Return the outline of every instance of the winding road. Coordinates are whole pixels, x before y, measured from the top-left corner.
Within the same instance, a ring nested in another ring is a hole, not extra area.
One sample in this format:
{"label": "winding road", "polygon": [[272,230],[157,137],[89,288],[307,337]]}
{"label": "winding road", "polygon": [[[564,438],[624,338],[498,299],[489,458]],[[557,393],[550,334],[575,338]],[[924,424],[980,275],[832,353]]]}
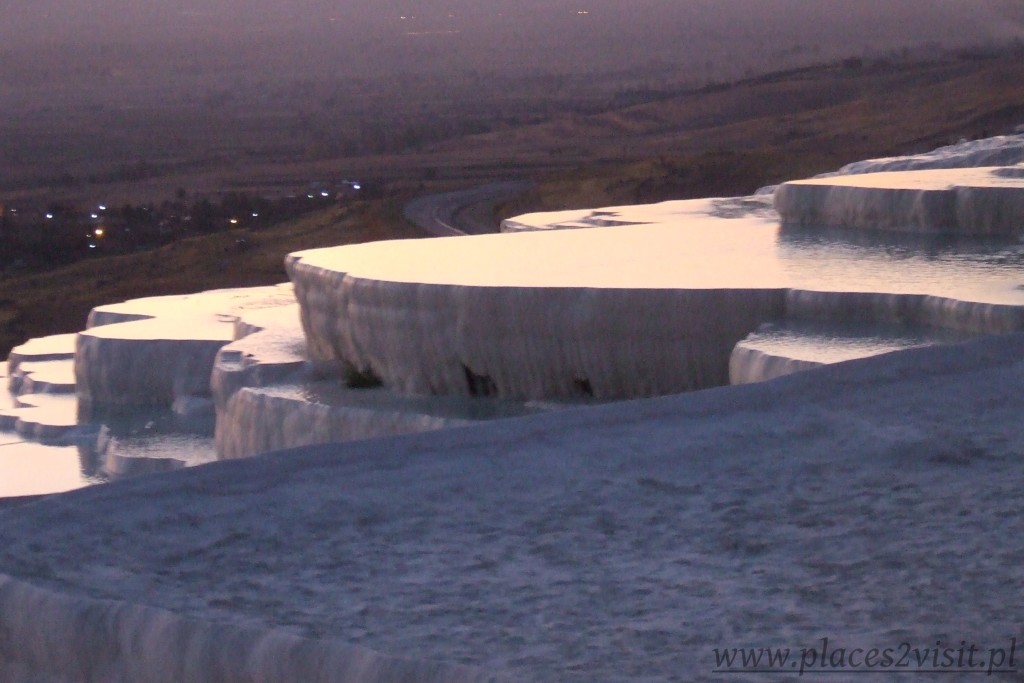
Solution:
{"label": "winding road", "polygon": [[528,181],[502,181],[460,191],[427,195],[414,199],[405,206],[404,215],[407,220],[434,236],[449,236],[494,233],[498,228],[491,219],[493,209],[498,203],[515,197],[531,189],[535,185]]}

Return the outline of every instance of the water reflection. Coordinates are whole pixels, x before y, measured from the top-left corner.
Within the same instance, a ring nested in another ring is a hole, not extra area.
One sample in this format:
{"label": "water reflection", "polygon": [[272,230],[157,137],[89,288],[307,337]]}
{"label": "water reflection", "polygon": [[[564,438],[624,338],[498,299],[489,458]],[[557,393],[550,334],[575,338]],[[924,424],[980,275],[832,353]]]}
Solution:
{"label": "water reflection", "polygon": [[1024,304],[1024,242],[1018,239],[851,231],[783,225],[778,232],[777,256],[793,287],[817,290],[928,294],[984,303]]}
{"label": "water reflection", "polygon": [[[36,395],[17,399],[35,399],[55,424],[47,424],[38,414],[32,418],[50,429],[21,430],[33,433],[0,432],[0,497],[56,493],[133,476],[174,470],[215,460],[212,415],[183,417],[165,409],[80,409],[72,396]],[[69,411],[76,416],[69,427],[64,419]],[[54,407],[59,404],[60,416]]]}
{"label": "water reflection", "polygon": [[832,363],[918,347],[964,342],[976,335],[966,332],[943,328],[923,326],[911,326],[893,323],[861,322],[826,322],[799,320],[767,322],[742,342],[743,347],[757,349],[775,356],[826,363]]}

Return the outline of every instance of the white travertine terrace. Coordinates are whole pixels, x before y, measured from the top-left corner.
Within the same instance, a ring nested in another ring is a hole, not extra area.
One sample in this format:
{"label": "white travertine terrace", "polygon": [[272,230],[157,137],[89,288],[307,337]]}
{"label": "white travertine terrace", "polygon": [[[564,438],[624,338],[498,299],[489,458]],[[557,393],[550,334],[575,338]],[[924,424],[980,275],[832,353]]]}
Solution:
{"label": "white travertine terrace", "polygon": [[[298,253],[289,259],[306,329],[289,285],[136,300],[97,308],[90,316],[90,328],[78,336],[77,391],[84,404],[164,405],[184,415],[218,408],[217,442],[224,457],[238,457],[293,443],[309,443],[459,423],[410,405],[356,409],[345,399],[337,406],[312,403],[302,419],[303,392],[273,392],[272,386],[340,379],[352,370],[382,381],[399,405],[401,394],[492,396],[529,400],[638,397],[719,385],[732,378],[763,378],[808,367],[821,358],[790,358],[735,345],[766,320],[887,321],[989,334],[1024,329],[1024,282],[1020,250],[923,252],[917,245],[878,245],[780,229],[768,195],[756,197],[668,202],[656,205],[519,217],[521,224],[542,230],[575,224],[605,229],[384,243]],[[11,382],[33,383],[32,375],[18,369],[22,361],[68,357],[64,336],[25,345],[11,354]],[[902,181],[909,189],[934,183],[931,171],[919,181]],[[866,175],[859,182],[884,186],[884,177]],[[1001,173],[1015,181],[1016,166]]]}
{"label": "white travertine terrace", "polygon": [[433,396],[404,396],[384,388],[348,389],[335,381],[306,382],[299,384],[281,383],[267,387],[245,387],[236,391],[218,413],[216,440],[217,454],[222,459],[241,458],[294,447],[352,440],[358,440],[473,425],[485,420],[534,414],[551,408],[495,399]]}
{"label": "white travertine terrace", "polygon": [[[411,680],[420,683],[500,683],[506,679],[471,667],[428,661],[404,660],[333,639],[309,639],[271,628],[216,624],[137,604],[69,596],[0,575],[0,626],[4,633],[18,633],[18,641],[0,640],[0,680],[9,683],[178,683],[185,681],[228,683],[398,683]],[[24,605],[33,605],[27,613]]]}
{"label": "white travertine terrace", "polygon": [[29,361],[45,361],[73,359],[74,355],[76,334],[64,334],[32,339],[12,349],[8,357],[8,374],[11,379],[16,377],[21,363]]}
{"label": "white travertine terrace", "polygon": [[906,172],[889,172],[810,179],[784,183],[775,190],[775,206],[784,224],[815,227],[824,226],[848,229],[942,234],[1011,236],[1024,234],[1024,176],[1013,173],[1023,167],[984,167],[971,169],[943,169]]}
{"label": "white travertine terrace", "polygon": [[[67,682],[174,683],[179,681],[361,683],[486,681],[486,672],[504,672],[513,680],[561,683],[703,680],[714,665],[713,647],[771,642],[815,645],[825,633],[841,634],[848,646],[889,647],[891,638],[929,645],[969,637],[988,647],[1004,647],[1020,623],[1018,558],[1024,550],[1024,516],[1019,501],[1024,435],[1018,423],[1024,404],[1024,336],[1016,335],[853,361],[760,384],[493,422],[470,428],[303,449],[275,456],[220,463],[81,490],[0,515],[0,679],[7,683]],[[433,664],[429,660],[456,662],[476,670]]]}
{"label": "white travertine terrace", "polygon": [[673,224],[714,216],[720,218],[758,217],[771,221],[777,219],[770,194],[743,197],[690,200],[676,200],[646,205],[631,205],[594,209],[531,213],[502,220],[501,232],[506,233],[608,227],[624,227],[640,225]]}
{"label": "white travertine terrace", "polygon": [[39,361],[24,361],[19,364],[15,373],[9,378],[8,385],[11,392],[20,394],[41,393],[61,394],[66,393],[75,393],[74,363],[73,358],[66,359]]}
{"label": "white travertine terrace", "polygon": [[[537,230],[510,234],[371,244],[300,252],[289,257],[288,266],[302,310],[305,333],[313,359],[342,362],[380,377],[386,385],[407,393],[460,394],[489,393],[526,399],[579,396],[581,384],[596,398],[628,398],[697,389],[726,383],[731,348],[762,322],[775,319],[857,319],[867,322],[901,321],[986,334],[1024,329],[1024,252],[1019,245],[960,247],[932,252],[913,245],[861,242],[785,233],[759,201],[723,200],[684,201],[631,209],[621,207],[600,211],[634,225],[590,230]],[[657,223],[657,217],[674,216],[683,219]],[[552,225],[565,217],[556,213]]]}
{"label": "white travertine terrace", "polygon": [[881,323],[877,316],[850,316],[844,320],[830,320],[821,317],[813,321],[794,319],[762,325],[758,330],[736,345],[730,357],[730,384],[737,385],[764,381],[825,365],[920,347],[961,342],[971,338],[979,332],[916,325],[910,317]]}
{"label": "white travertine terrace", "polygon": [[198,294],[145,298],[97,308],[90,315],[88,328],[77,336],[75,354],[75,368],[77,392],[84,405],[158,405],[170,407],[177,400],[194,396],[205,397],[210,396],[210,370],[219,349],[235,338],[235,323],[245,311],[279,306],[291,300],[290,286],[280,286],[215,291]]}
{"label": "white travertine terrace", "polygon": [[[931,644],[951,622],[973,637],[1001,637],[1021,621],[1012,607],[1022,518],[1013,490],[1021,476],[1021,335],[861,360],[780,382],[468,426],[482,418],[521,415],[546,406],[491,398],[631,397],[766,379],[809,367],[947,339],[857,336],[841,349],[828,337],[834,324],[928,326],[970,335],[1024,330],[1024,282],[1021,246],[882,244],[782,229],[766,195],[513,218],[506,227],[524,234],[387,243],[302,252],[288,259],[298,304],[287,286],[146,299],[95,309],[74,350],[79,395],[85,402],[173,405],[180,414],[216,405],[219,456],[233,458],[303,444],[457,426],[467,427],[207,466],[71,494],[0,516],[0,680],[6,683],[168,683],[189,680],[336,683],[483,683],[502,670],[521,680],[673,680],[706,677],[710,648],[749,637],[751,624],[773,643],[814,642],[824,627],[867,643],[899,622],[900,637]],[[884,193],[866,207],[897,209],[874,227],[906,226],[907,216],[932,229],[931,194],[941,173],[907,179],[875,177],[803,183]],[[1019,204],[992,193],[1019,182],[1024,170],[972,171],[969,223],[1005,233]],[[30,342],[10,354],[10,382],[53,389],[66,385],[53,363],[70,357],[67,337]],[[0,406],[0,418],[42,438],[74,404],[70,396],[15,396],[38,407]],[[943,149],[920,164],[944,164],[957,157],[1012,164],[1013,143]],[[129,475],[135,464],[126,444],[107,450],[108,470]],[[354,375],[384,387],[355,390],[341,386]],[[160,451],[145,456],[176,470],[184,463]],[[772,338],[766,319],[795,330]],[[860,596],[837,611],[834,596]],[[800,327],[824,325],[820,340]]]}
{"label": "white travertine terrace", "polygon": [[939,169],[960,169],[997,166],[1009,166],[1024,163],[1024,133],[1018,132],[1017,134],[997,136],[975,140],[966,140],[923,153],[865,160],[850,163],[833,172],[821,174],[818,178],[869,173]]}

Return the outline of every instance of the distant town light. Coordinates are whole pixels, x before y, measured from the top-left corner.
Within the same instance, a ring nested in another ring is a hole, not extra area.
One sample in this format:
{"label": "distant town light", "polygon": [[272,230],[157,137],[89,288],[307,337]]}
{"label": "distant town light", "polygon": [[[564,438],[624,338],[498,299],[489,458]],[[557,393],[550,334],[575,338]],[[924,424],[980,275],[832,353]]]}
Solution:
{"label": "distant town light", "polygon": [[99,218],[98,214],[94,213],[92,213],[91,216],[92,219],[97,219]]}
{"label": "distant town light", "polygon": [[325,191],[322,191],[321,194],[322,197],[329,197],[329,192]]}
{"label": "distant town light", "polygon": [[50,213],[46,213],[45,216],[46,219],[52,219],[54,218],[54,214]]}
{"label": "distant town light", "polygon": [[312,199],[314,198],[314,195],[312,194],[307,194],[307,198]]}
{"label": "distant town light", "polygon": [[256,212],[254,212],[250,215],[255,218],[255,217],[259,217],[259,214]]}
{"label": "distant town light", "polygon": [[239,220],[236,218],[233,218],[229,220],[232,225],[235,225],[239,223]]}
{"label": "distant town light", "polygon": [[89,246],[90,249],[95,249],[97,245],[94,243],[90,242],[88,246]]}
{"label": "distant town light", "polygon": [[361,190],[361,185],[357,183],[354,183],[352,186],[354,190]]}
{"label": "distant town light", "polygon": [[102,227],[97,227],[94,231],[94,235],[98,238],[102,238],[105,234],[105,229],[101,226]]}
{"label": "distant town light", "polygon": [[105,211],[107,210],[107,206],[102,204],[98,206],[98,209],[101,211]]}

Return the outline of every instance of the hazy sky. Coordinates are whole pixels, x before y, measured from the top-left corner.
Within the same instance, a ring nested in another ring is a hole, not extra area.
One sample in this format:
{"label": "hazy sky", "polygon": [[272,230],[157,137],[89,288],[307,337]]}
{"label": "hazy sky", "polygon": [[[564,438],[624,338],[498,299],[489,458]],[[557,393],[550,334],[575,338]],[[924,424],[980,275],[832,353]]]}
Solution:
{"label": "hazy sky", "polygon": [[424,24],[471,30],[481,26],[504,24],[509,28],[551,25],[582,18],[577,12],[590,12],[585,18],[603,34],[608,28],[650,24],[666,24],[742,22],[754,17],[769,21],[766,28],[786,23],[803,24],[809,20],[838,30],[870,24],[891,26],[896,21],[907,35],[926,34],[943,24],[953,30],[975,31],[980,26],[996,32],[1008,28],[999,26],[1000,9],[1004,15],[1023,4],[1018,0],[417,0],[34,0],[4,0],[0,16],[0,33],[6,40],[29,41],[108,39],[127,36],[166,39],[188,39],[188,33],[175,36],[175,32],[203,29],[229,37],[231,32],[262,28],[313,27],[330,19],[355,27],[398,26],[401,15]]}
{"label": "hazy sky", "polygon": [[398,69],[429,68],[435,59],[480,69],[543,68],[569,70],[641,66],[653,63],[682,63],[699,56],[723,66],[734,57],[745,64],[762,54],[767,62],[793,50],[809,61],[850,53],[868,54],[928,42],[953,46],[1021,35],[1024,2],[1017,0],[216,0],[0,0],[0,55],[47,46],[52,56],[106,45],[111,61],[158,60],[161,51],[189,54],[194,61],[238,53],[247,61],[262,58],[294,63],[344,64],[349,62]]}

